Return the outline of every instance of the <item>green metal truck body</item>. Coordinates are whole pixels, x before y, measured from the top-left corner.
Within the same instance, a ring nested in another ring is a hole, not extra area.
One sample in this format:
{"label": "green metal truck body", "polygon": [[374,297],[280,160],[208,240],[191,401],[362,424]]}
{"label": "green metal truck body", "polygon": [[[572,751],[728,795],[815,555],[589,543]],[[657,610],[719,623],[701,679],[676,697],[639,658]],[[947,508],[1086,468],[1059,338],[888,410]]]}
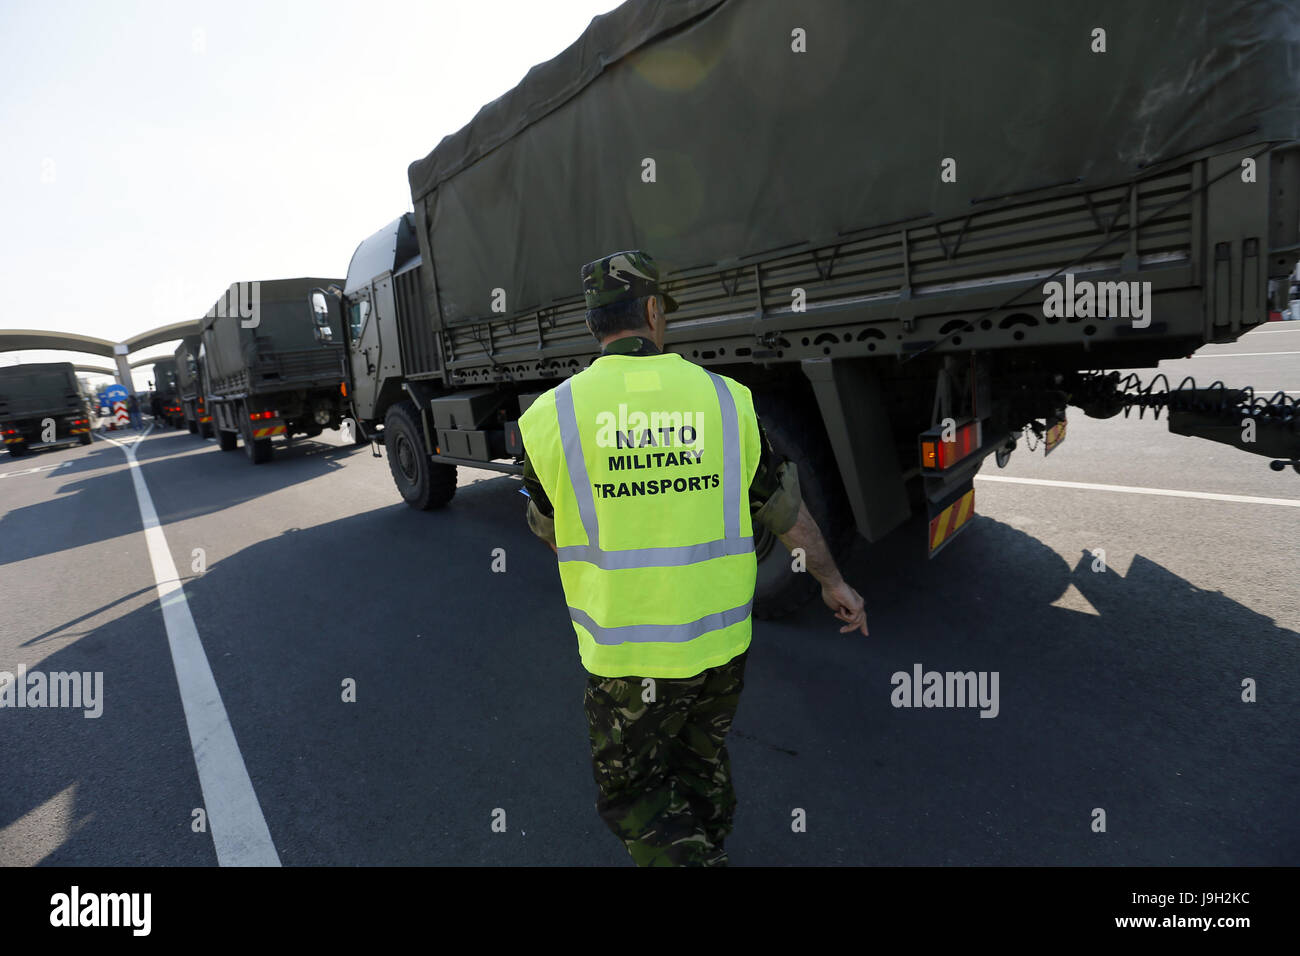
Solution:
{"label": "green metal truck body", "polygon": [[316,436],[326,427],[338,429],[344,417],[344,384],[346,377],[341,327],[336,324],[321,335],[307,298],[311,289],[338,284],[339,280],[318,277],[234,283],[201,321],[201,344],[197,365],[201,367],[204,399],[222,450],[233,450],[241,439],[252,463],[269,461],[272,437],[281,436],[288,442],[296,435]]}
{"label": "green metal truck body", "polygon": [[173,355],[157,359],[153,366],[153,376],[150,402],[155,418],[169,427],[178,428],[184,424],[184,412],[181,404],[176,360]]}
{"label": "green metal truck body", "polygon": [[178,396],[183,422],[190,433],[205,438],[213,435],[212,417],[206,406],[206,402],[202,387],[202,370],[199,363],[201,340],[200,336],[186,336],[178,345],[174,353],[175,370]]}
{"label": "green metal truck body", "polygon": [[[515,421],[534,396],[585,367],[599,351],[584,322],[579,266],[617,249],[642,248],[654,254],[681,309],[670,316],[668,349],[748,384],[778,452],[798,461],[806,497],[824,528],[852,528],[874,542],[918,511],[930,518],[930,553],[937,531],[968,519],[975,472],[992,453],[1004,461],[1025,429],[1059,442],[1068,403],[1105,418],[1126,400],[1092,370],[1146,368],[1209,343],[1231,341],[1265,320],[1300,253],[1300,16],[1293,4],[1118,2],[1081,6],[1009,0],[996,11],[961,2],[790,5],[773,0],[625,2],[409,169],[414,210],[358,246],[343,293],[355,412],[367,434],[386,444],[396,486],[415,508],[439,507],[452,497],[457,464],[518,472],[523,451]],[[807,590],[770,539],[760,540],[760,606],[778,612]],[[1300,431],[1291,407],[1269,417],[1273,454],[1300,458]],[[1244,446],[1212,429],[1186,431]]]}
{"label": "green metal truck body", "polygon": [[72,443],[91,444],[88,403],[82,392],[72,363],[39,363],[0,367],[0,435],[10,456],[19,457],[32,450]]}

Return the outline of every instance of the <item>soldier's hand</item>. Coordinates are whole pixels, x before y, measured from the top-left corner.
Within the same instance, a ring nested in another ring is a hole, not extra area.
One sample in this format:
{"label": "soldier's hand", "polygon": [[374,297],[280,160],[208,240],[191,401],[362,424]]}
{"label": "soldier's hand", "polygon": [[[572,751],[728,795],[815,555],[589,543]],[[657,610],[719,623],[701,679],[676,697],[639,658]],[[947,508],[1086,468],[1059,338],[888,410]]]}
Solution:
{"label": "soldier's hand", "polygon": [[868,634],[864,602],[860,594],[842,579],[836,584],[822,586],[822,596],[825,603],[846,626],[840,627],[840,633],[849,633],[859,629],[864,636]]}

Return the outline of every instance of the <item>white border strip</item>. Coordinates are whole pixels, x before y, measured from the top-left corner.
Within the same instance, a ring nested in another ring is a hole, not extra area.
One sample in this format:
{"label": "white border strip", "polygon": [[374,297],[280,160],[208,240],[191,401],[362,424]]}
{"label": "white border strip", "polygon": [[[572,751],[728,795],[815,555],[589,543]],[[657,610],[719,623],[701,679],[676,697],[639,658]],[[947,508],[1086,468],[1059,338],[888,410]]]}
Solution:
{"label": "white border strip", "polygon": [[1294,507],[1300,507],[1300,499],[1291,499],[1260,497],[1127,486],[1075,482],[990,475],[977,475],[975,480],[1100,491],[1221,501],[1251,504],[1261,504]]}
{"label": "white border strip", "polygon": [[148,433],[149,429],[129,444],[104,437],[124,450],[134,485],[175,672],[218,864],[222,866],[280,866],[280,861],[201,642],[168,545],[134,451]]}
{"label": "white border strip", "polygon": [[1271,352],[1229,353],[1207,353],[1190,356],[1194,359],[1223,358],[1221,357],[1249,357],[1272,356],[1300,355],[1300,351],[1273,351]]}

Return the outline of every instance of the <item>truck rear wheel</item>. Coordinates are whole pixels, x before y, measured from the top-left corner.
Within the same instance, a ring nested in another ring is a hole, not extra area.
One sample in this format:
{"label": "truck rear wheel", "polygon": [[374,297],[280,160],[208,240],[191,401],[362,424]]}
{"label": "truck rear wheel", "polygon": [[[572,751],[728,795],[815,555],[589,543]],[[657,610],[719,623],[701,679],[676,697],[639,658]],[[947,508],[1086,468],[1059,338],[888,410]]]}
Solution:
{"label": "truck rear wheel", "polygon": [[85,433],[78,436],[79,442],[82,445],[88,445],[92,443],[92,438],[89,433]]}
{"label": "truck rear wheel", "polygon": [[192,434],[197,434],[198,430],[199,430],[198,425],[195,421],[186,418],[186,423],[188,431]]}
{"label": "truck rear wheel", "polygon": [[395,484],[407,504],[418,510],[431,510],[445,506],[455,494],[457,474],[456,466],[431,461],[424,444],[418,410],[410,400],[392,405],[385,418],[385,431],[389,465]]}
{"label": "truck rear wheel", "polygon": [[[813,410],[802,411],[774,396],[755,393],[756,410],[774,453],[774,461],[789,459],[797,465],[802,500],[817,523],[834,557],[839,561],[852,541],[854,528],[831,450],[816,424],[818,417]],[[764,527],[755,524],[755,544],[758,566],[753,615],[761,619],[775,619],[792,613],[821,592],[817,581],[808,571],[794,571],[791,555],[777,537]]]}
{"label": "truck rear wheel", "polygon": [[218,431],[219,445],[220,450],[225,451],[231,451],[236,449],[238,445],[238,436],[236,432]]}
{"label": "truck rear wheel", "polygon": [[28,452],[23,443],[15,443],[7,446],[10,456],[15,458],[23,456]]}

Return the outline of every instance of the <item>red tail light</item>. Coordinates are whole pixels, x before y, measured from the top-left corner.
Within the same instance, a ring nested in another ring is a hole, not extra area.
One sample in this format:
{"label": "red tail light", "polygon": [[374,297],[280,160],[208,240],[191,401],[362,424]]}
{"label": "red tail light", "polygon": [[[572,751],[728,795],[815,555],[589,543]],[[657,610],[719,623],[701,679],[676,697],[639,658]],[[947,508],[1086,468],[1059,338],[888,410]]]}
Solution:
{"label": "red tail light", "polygon": [[942,435],[942,429],[934,429],[922,434],[920,442],[921,462],[923,470],[941,470],[951,467],[980,448],[982,431],[981,422],[975,420],[957,427],[952,441],[944,441]]}

